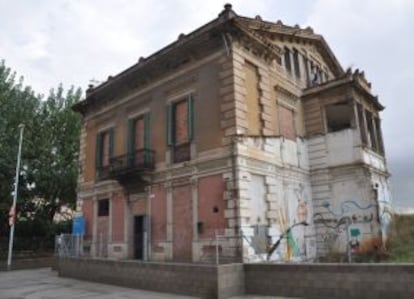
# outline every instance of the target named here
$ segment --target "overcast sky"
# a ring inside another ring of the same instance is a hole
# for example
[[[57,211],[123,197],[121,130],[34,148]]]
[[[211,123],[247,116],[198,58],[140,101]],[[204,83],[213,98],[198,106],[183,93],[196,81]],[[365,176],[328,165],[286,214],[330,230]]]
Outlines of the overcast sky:
[[[203,1],[175,0],[156,1],[144,0],[0,0],[0,59],[4,59],[7,65],[25,78],[25,83],[32,86],[38,93],[47,94],[49,89],[61,83],[67,88],[71,85],[80,86],[84,91],[92,79],[102,81],[135,63],[141,55],[145,57],[176,39],[180,33],[187,33],[215,18],[222,9],[226,1],[216,0]],[[381,102],[387,107],[382,114],[384,137],[389,167],[392,173],[392,186],[395,207],[414,207],[412,196],[414,192],[414,133],[414,98],[410,93],[414,79],[414,0],[272,0],[232,0],[233,9],[239,14],[251,17],[259,15],[265,20],[274,21],[280,20],[289,25],[312,26],[316,32],[324,36],[345,69],[350,66],[364,70]]]

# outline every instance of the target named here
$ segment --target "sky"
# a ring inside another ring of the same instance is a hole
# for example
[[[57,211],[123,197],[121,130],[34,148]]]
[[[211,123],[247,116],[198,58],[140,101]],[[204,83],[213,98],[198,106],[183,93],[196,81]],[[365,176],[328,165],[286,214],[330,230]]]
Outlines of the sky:
[[[37,92],[46,95],[50,89],[61,83],[66,89],[73,85],[85,90],[90,82],[106,80],[109,75],[115,75],[138,61],[139,57],[145,57],[176,40],[180,33],[188,33],[216,17],[226,2],[230,2],[237,14],[252,17],[260,15],[262,19],[275,22],[279,20],[288,25],[311,26],[317,34],[322,34],[344,68],[353,67],[364,71],[380,101],[386,108],[381,117],[388,165],[390,169],[394,206],[402,210],[414,207],[414,161],[413,157],[414,147],[414,99],[410,97],[414,76],[414,0],[266,0],[201,1],[167,0],[161,1],[139,0],[0,0],[0,57]]]

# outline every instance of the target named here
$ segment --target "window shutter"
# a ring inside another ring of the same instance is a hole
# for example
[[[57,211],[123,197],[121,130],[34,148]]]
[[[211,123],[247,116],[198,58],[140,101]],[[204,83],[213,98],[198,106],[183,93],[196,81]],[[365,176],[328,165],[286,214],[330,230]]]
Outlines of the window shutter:
[[[172,146],[174,142],[173,139],[173,129],[174,131],[173,124],[173,107],[171,103],[167,104],[167,120],[166,124],[167,128],[166,127],[167,141],[167,146]]]
[[[129,119],[128,122],[128,126],[127,145],[127,154],[129,155],[133,154],[135,145],[135,119]]]
[[[127,162],[128,166],[132,165],[133,163],[134,158],[135,138],[135,123],[136,119],[130,118],[128,121],[127,141]]]
[[[114,155],[114,136],[115,132],[114,128],[111,128],[109,131],[109,158],[112,158]]]
[[[190,143],[193,140],[194,136],[194,100],[191,94],[190,94],[187,100],[187,119],[188,139]]]
[[[151,142],[150,136],[151,132],[150,127],[150,114],[149,112],[144,115],[144,159],[145,163],[149,163],[151,158],[149,150],[150,150],[151,146],[150,142]]]
[[[102,166],[102,133],[97,133],[96,138],[95,158],[95,168],[98,169]]]
[[[151,147],[150,141],[151,143],[150,134],[150,114],[149,112],[144,115],[144,149],[150,149]]]

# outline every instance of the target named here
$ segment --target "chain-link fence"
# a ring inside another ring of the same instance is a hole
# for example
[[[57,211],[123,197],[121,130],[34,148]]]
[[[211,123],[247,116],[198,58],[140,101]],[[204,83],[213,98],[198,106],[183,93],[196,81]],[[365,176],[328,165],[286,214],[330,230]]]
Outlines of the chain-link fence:
[[[57,256],[84,257],[119,259],[132,259],[148,261],[177,262],[185,262],[211,264],[221,264],[245,261],[254,262],[296,261],[297,260],[285,258],[288,254],[288,241],[281,235],[279,240],[273,240],[269,238],[266,231],[252,229],[248,230],[222,229],[204,229],[199,231],[195,239],[192,231],[182,232],[173,232],[171,239],[164,238],[150,239],[146,233],[138,235],[111,235],[99,233],[93,238],[91,235],[79,236],[63,234],[55,237],[55,252]],[[300,256],[301,261],[312,259]]]

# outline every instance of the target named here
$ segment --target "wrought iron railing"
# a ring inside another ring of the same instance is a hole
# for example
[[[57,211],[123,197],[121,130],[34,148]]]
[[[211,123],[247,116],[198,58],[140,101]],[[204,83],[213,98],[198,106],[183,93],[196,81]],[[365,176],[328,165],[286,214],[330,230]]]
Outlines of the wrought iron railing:
[[[147,170],[153,170],[155,167],[155,163],[154,159],[155,153],[153,150],[147,149],[140,149],[130,153],[114,157],[111,158],[108,166],[100,167],[98,170],[98,175],[99,179],[103,179],[114,178],[124,175]]]

